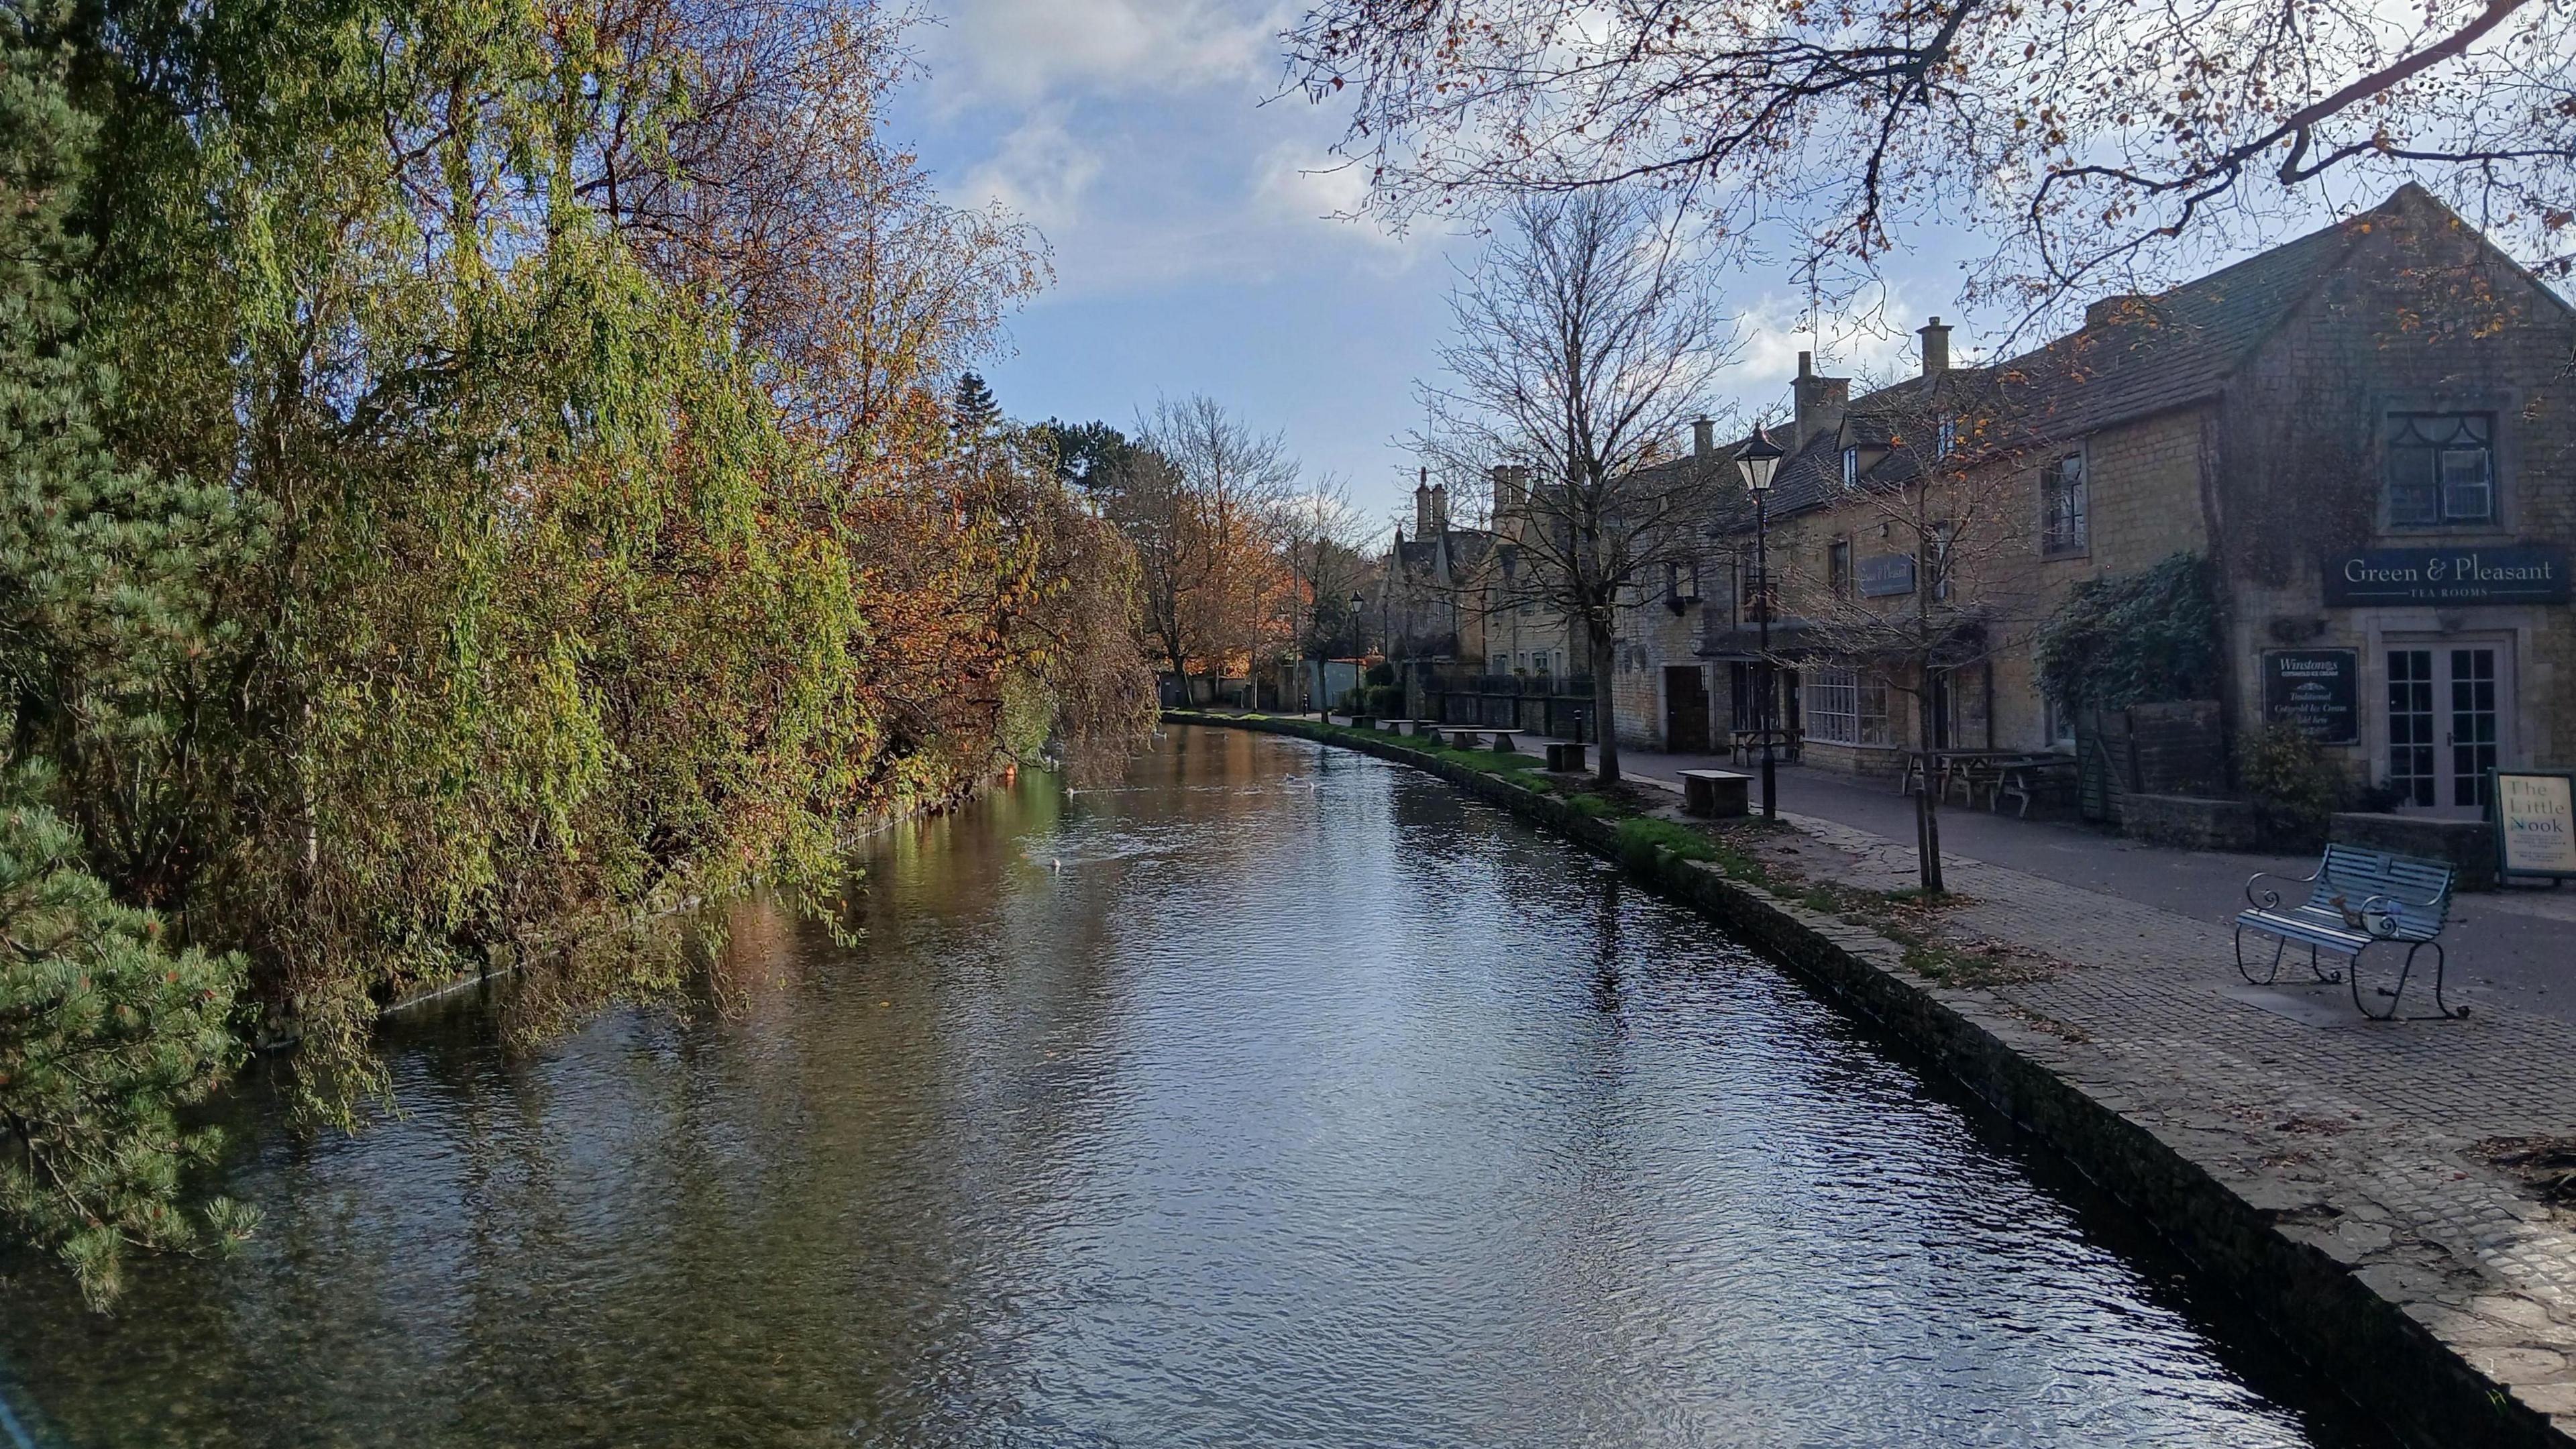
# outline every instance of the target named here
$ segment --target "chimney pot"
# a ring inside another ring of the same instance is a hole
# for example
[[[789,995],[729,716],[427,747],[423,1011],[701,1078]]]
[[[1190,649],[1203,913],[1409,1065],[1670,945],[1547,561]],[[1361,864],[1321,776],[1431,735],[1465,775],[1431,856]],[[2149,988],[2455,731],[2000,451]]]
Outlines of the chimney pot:
[[[1925,377],[1937,377],[1950,369],[1950,327],[1943,324],[1938,316],[1934,314],[1924,328],[1920,328],[1922,372]]]

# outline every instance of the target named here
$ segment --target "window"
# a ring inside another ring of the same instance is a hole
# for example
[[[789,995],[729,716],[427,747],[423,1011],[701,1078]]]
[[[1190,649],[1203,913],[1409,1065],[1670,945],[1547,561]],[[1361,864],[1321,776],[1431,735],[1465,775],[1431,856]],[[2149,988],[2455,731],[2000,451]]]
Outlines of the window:
[[[1952,456],[1956,449],[1957,420],[1954,415],[1944,414],[1938,418],[1936,428],[1936,458],[1945,460]]]
[[[1818,669],[1805,690],[1805,729],[1811,739],[1850,745],[1887,745],[1890,741],[1888,687],[1883,677],[1846,667]]]
[[[2495,513],[2492,455],[2493,417],[2488,414],[2391,414],[2387,436],[2388,510],[2392,527],[2493,522]]]
[[[1846,447],[1843,451],[1841,464],[1843,485],[1847,490],[1856,488],[1859,476],[1858,447]]]
[[[1952,523],[1946,519],[1932,523],[1925,557],[1922,562],[1931,582],[1933,599],[1944,603],[1949,599],[1952,543]]]
[[[2043,552],[2051,555],[2084,552],[2088,545],[2088,493],[2082,454],[2070,454],[2058,460],[2043,476]]]
[[[1831,595],[1836,598],[1848,598],[1852,590],[1852,543],[1848,539],[1832,541],[1828,547],[1827,572]]]

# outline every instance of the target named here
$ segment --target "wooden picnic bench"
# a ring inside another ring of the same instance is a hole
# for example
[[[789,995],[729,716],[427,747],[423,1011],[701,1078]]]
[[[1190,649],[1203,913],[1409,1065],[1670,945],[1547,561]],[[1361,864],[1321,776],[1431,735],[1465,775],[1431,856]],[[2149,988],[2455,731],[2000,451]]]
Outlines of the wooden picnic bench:
[[[2245,886],[2249,907],[2236,917],[2236,955],[2239,972],[2252,985],[2270,985],[2277,979],[2282,956],[2292,944],[2309,947],[2311,975],[2320,983],[2347,982],[2358,1010],[2380,1021],[2394,1017],[2420,951],[2434,950],[2434,997],[2439,1018],[2466,1017],[2468,1007],[2450,1008],[2442,997],[2447,957],[2438,937],[2446,925],[2455,873],[2447,863],[2330,843],[2311,877],[2294,878],[2258,873]],[[2386,1010],[2376,1011],[2364,1000],[2361,969],[2364,953],[2377,946],[2407,948],[2392,986],[2373,988],[2373,997],[2386,999]],[[2243,947],[2248,931],[2272,936],[2276,948],[2263,977],[2255,977]],[[2311,887],[2305,904],[2284,906],[2278,889],[2257,887],[2266,880]],[[2342,970],[2329,973],[2320,962],[2321,952],[2346,958]]]
[[[1683,787],[1685,813],[1709,817],[1741,817],[1749,814],[1749,788],[1751,776],[1739,772],[1708,769],[1686,769],[1679,772]]]
[[[2017,816],[2025,819],[2033,799],[2056,782],[2072,783],[2076,762],[2069,756],[2041,751],[1994,762],[1993,776],[1988,786],[1990,811],[1999,812],[2002,800],[2008,796],[2018,800]]]
[[[1777,757],[1795,763],[1800,756],[1800,737],[1797,731],[1783,729],[1734,728],[1728,731],[1731,762],[1749,763],[1759,756],[1766,736],[1771,740]]]

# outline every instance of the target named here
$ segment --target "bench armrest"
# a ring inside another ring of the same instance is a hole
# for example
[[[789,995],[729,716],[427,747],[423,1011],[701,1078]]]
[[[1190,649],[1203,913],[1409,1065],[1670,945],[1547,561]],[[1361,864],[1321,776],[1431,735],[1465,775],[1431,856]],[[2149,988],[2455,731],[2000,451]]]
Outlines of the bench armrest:
[[[2387,894],[2373,894],[2362,903],[2361,912],[2372,934],[2391,940],[2398,935],[2401,923],[2396,914],[2397,908],[2402,905],[2428,909],[2441,902],[2440,895],[2420,901],[2405,897]]]
[[[2250,905],[2257,909],[2268,910],[2277,909],[2282,902],[2279,890],[2267,888],[2257,893],[2257,883],[2269,879],[2285,884],[2302,885],[2313,885],[2319,877],[2320,872],[2306,877],[2288,877],[2266,872],[2256,872],[2245,885],[2245,895]]]

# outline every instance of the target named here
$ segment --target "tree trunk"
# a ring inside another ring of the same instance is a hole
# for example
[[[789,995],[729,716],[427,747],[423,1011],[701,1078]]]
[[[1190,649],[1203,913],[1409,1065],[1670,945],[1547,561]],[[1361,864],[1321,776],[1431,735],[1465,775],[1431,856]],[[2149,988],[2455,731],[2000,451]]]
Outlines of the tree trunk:
[[[1605,620],[1587,617],[1585,621],[1589,669],[1594,693],[1592,710],[1598,749],[1598,779],[1605,784],[1615,784],[1621,781],[1619,753],[1614,720],[1608,702],[1610,652],[1612,648],[1611,629]]]
[[[1941,894],[1945,889],[1941,869],[1938,816],[1939,788],[1935,767],[1930,754],[1935,736],[1934,700],[1928,665],[1924,671],[1918,696],[1918,744],[1926,753],[1922,788],[1917,797],[1919,885],[1925,895]]]

